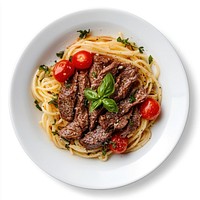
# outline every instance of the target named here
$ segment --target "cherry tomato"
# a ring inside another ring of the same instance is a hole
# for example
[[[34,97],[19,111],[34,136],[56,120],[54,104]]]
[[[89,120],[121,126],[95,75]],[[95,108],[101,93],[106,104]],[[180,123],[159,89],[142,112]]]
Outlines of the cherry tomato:
[[[160,104],[155,100],[151,98],[147,98],[142,104],[140,108],[140,112],[143,118],[149,120],[154,120],[159,116],[161,109]]]
[[[72,56],[72,62],[75,67],[76,68],[81,70],[82,69],[87,69],[91,67],[93,60],[93,55],[90,53],[86,51],[82,50],[78,52]]]
[[[120,154],[126,151],[128,144],[128,139],[126,138],[122,138],[119,134],[117,135],[118,134],[114,135],[111,139],[111,141],[109,147],[110,148],[112,152],[119,154]]]
[[[58,62],[57,62],[54,67],[53,70],[53,74],[56,80],[60,82],[63,82],[67,80],[70,76],[74,74],[74,70],[75,70],[73,65],[70,61],[66,60],[62,60]]]

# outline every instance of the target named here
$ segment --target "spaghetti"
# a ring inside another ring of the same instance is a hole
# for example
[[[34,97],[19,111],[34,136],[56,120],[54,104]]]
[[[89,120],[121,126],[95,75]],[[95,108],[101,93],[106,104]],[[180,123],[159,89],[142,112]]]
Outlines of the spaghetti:
[[[79,39],[73,44],[65,49],[62,59],[69,60],[77,51],[84,50],[97,54],[106,55],[125,63],[130,63],[134,66],[137,67],[140,75],[139,80],[139,84],[145,88],[148,94],[148,96],[156,100],[161,104],[162,92],[161,87],[158,81],[160,70],[158,65],[155,60],[151,57],[143,53],[143,49],[137,47],[135,44],[131,43],[125,44],[112,37],[106,36],[89,36],[83,39]],[[102,147],[91,150],[87,150],[80,144],[79,140],[74,139],[69,141],[59,136],[57,133],[69,123],[62,119],[56,103],[57,98],[62,85],[54,78],[52,70],[53,66],[45,70],[38,69],[33,77],[32,86],[32,92],[33,96],[36,100],[36,104],[41,108],[43,114],[40,123],[56,146],[59,148],[69,150],[73,154],[86,158],[97,158],[104,161],[107,160],[112,153],[112,151],[108,149],[106,150]],[[151,131],[150,129],[155,120],[151,121],[141,118],[140,126],[134,131],[127,135],[128,141],[128,146],[125,153],[136,151],[148,142],[151,137]]]

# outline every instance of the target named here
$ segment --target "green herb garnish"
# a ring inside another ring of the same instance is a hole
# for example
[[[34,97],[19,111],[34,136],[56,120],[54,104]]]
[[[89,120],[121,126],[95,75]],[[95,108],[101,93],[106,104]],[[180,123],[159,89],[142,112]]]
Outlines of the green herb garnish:
[[[133,120],[132,122],[130,118],[128,123],[131,127],[132,126],[134,125]]]
[[[108,143],[106,142],[104,142],[102,148],[102,155],[105,156],[107,152],[108,148]]]
[[[41,112],[42,110],[42,109],[39,105],[39,103],[36,99],[34,102],[37,109],[38,108]]]
[[[138,48],[140,53],[143,53],[144,51],[144,47],[142,46]]]
[[[58,135],[58,131],[56,130],[51,132],[54,134],[52,135]]]
[[[96,72],[92,72],[92,76],[95,78],[97,78],[97,73]]]
[[[65,84],[66,88],[70,88],[71,87],[71,83],[67,83]]]
[[[60,52],[56,53],[56,56],[62,59],[63,55],[64,55],[64,51],[58,51]]]
[[[84,90],[84,94],[86,98],[90,101],[94,101],[99,99],[99,97],[96,91],[93,90],[89,88],[87,88]]]
[[[90,108],[90,112],[92,112],[102,104],[102,100],[100,99],[99,99],[95,101],[92,101]]]
[[[105,156],[107,152],[107,148],[102,148],[102,155]]]
[[[105,98],[102,100],[103,104],[104,108],[105,108],[110,112],[118,112],[118,108],[116,103],[113,99],[107,98]]]
[[[129,98],[129,102],[132,103],[136,100],[133,94],[131,94]]]
[[[115,143],[117,142],[111,141],[110,142],[110,143],[115,150],[117,144]]]
[[[58,107],[58,95],[56,94],[55,93],[54,98],[51,98],[53,99],[49,101],[48,104],[53,104],[57,109]]]
[[[88,101],[91,101],[90,112],[94,111],[97,108],[101,105],[103,104],[103,107],[107,109],[110,112],[118,112],[118,108],[116,103],[113,99],[109,98],[114,92],[115,90],[115,86],[114,88],[115,83],[114,79],[111,73],[108,73],[103,79],[99,87],[98,87],[97,91],[91,90],[93,89],[88,88],[84,90],[84,94]]]
[[[132,44],[128,41],[129,39],[130,38],[123,39],[120,37],[118,37],[117,40],[117,42],[120,42],[125,45],[125,47],[130,45]]]
[[[79,31],[76,31],[80,33],[79,38],[82,38],[80,39],[86,38],[89,33],[90,33],[90,29],[86,30],[77,30]]]
[[[129,39],[130,38],[123,39],[120,37],[118,37],[117,40],[117,42],[120,42],[126,46],[124,47],[128,47],[132,49],[133,51],[136,47],[136,44],[128,41]]]
[[[151,55],[148,57],[148,61],[150,65],[153,61],[153,57]]]
[[[42,70],[46,73],[44,74],[49,74],[50,72],[50,70],[48,66],[44,65],[40,65],[39,68],[39,70]]]

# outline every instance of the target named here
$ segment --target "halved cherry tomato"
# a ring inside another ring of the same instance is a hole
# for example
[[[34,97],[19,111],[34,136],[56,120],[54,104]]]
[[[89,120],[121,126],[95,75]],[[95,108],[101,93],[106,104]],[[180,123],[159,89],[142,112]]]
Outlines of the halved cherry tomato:
[[[149,120],[154,120],[159,116],[161,109],[160,104],[155,100],[151,98],[147,98],[142,104],[140,108],[140,112],[143,118]]]
[[[84,50],[82,50],[78,52],[72,56],[72,62],[75,67],[76,68],[81,70],[82,69],[87,69],[91,67],[93,60],[93,54],[90,53]]]
[[[112,152],[119,154],[120,154],[126,151],[128,144],[128,139],[126,138],[121,137],[119,134],[114,135],[111,139],[111,141],[109,147],[110,148]]]
[[[53,74],[54,76],[57,81],[62,82],[66,81],[70,76],[74,74],[74,71],[75,69],[73,65],[70,61],[66,60],[62,60],[58,62],[57,62],[54,67],[53,70]]]

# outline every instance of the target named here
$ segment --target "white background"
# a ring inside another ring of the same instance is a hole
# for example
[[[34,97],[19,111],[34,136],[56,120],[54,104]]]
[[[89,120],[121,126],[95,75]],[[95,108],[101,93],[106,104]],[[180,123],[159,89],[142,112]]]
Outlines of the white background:
[[[50,200],[57,199],[80,199],[84,200],[97,199],[145,199],[160,199],[164,200],[175,199],[199,199],[200,195],[199,191],[200,179],[200,119],[199,114],[200,110],[198,105],[200,98],[199,80],[200,76],[199,54],[200,50],[200,14],[198,0],[185,1],[171,0],[162,1],[158,0],[144,0],[140,1],[130,0],[102,0],[98,1],[92,0],[75,0],[71,1],[63,0],[50,1],[36,0],[29,1],[25,0],[2,0],[0,5],[1,23],[0,34],[1,38],[0,45],[1,50],[0,89],[1,141],[1,157],[0,167],[1,173],[0,177],[1,183],[0,199],[4,200],[17,199],[25,200],[46,199]],[[24,152],[16,137],[11,124],[9,113],[9,89],[13,71],[22,53],[28,44],[38,32],[50,23],[63,16],[70,13],[87,8],[116,8],[127,11],[139,16],[149,22],[161,31],[170,41],[177,51],[184,65],[190,84],[190,112],[188,122],[179,143],[168,159],[157,169],[152,173],[141,180],[127,186],[117,189],[100,191],[83,189],[65,184],[51,177],[37,167]]]

